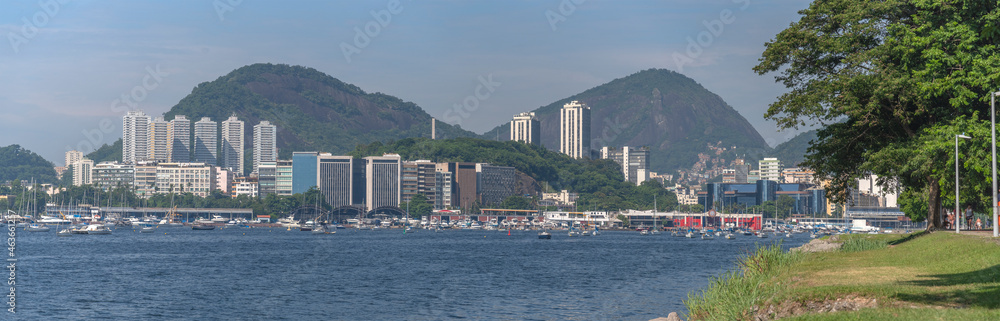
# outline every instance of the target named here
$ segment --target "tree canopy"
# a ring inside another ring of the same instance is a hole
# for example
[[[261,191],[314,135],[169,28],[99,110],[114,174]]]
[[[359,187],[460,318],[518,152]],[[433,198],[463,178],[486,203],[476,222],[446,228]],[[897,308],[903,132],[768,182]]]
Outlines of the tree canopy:
[[[790,90],[770,105],[765,117],[778,122],[780,128],[796,128],[811,122],[823,125],[809,149],[804,164],[829,181],[827,194],[833,201],[845,201],[857,178],[872,174],[897,179],[901,188],[918,190],[907,195],[927,195],[929,230],[939,225],[942,183],[949,177],[946,142],[957,134],[989,121],[989,93],[997,89],[1000,82],[1000,57],[998,51],[1000,12],[997,1],[895,0],[872,1],[842,0],[817,0],[800,13],[802,17],[767,43],[759,64],[753,69],[760,75],[777,72],[776,79]],[[978,161],[971,160],[965,164],[968,170],[982,167]],[[884,178],[879,184],[892,188],[893,181]]]

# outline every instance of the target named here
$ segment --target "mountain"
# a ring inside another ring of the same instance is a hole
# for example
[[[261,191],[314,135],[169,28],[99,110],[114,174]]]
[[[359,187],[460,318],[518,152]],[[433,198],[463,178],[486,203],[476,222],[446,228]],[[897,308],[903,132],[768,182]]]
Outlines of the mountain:
[[[92,160],[96,164],[103,162],[119,162],[122,160],[123,146],[122,139],[120,138],[110,145],[104,144],[96,150],[84,156],[86,158]]]
[[[56,183],[56,174],[53,163],[34,153],[15,144],[0,148],[0,182],[9,182],[18,179],[24,182],[34,178],[37,183]]]
[[[278,127],[277,142],[280,159],[290,159],[291,151],[317,151],[344,154],[353,150],[357,145],[380,141],[388,141],[411,137],[430,137],[432,117],[415,104],[383,93],[370,93],[311,68],[278,64],[255,64],[242,67],[213,81],[201,83],[167,112],[164,117],[169,121],[176,115],[185,115],[194,122],[205,116],[220,123],[234,113],[245,122],[247,147],[252,140],[253,126],[264,119]],[[442,122],[436,122],[437,138],[478,137],[476,134]]]
[[[778,145],[769,153],[770,157],[776,157],[783,163],[785,168],[796,167],[805,159],[805,155],[810,144],[810,141],[816,139],[817,130],[811,130],[799,134],[788,141]]]
[[[534,110],[540,121],[542,144],[549,149],[558,150],[560,108],[565,104],[574,100],[587,104],[591,109],[591,148],[597,152],[603,146],[648,146],[651,151],[649,168],[662,173],[690,167],[699,160],[699,154],[716,154],[709,146],[724,148],[732,155],[743,154],[759,155],[770,150],[764,139],[747,120],[718,96],[684,75],[664,69],[648,69],[601,85]],[[486,133],[482,137],[500,137],[509,140],[509,122]]]

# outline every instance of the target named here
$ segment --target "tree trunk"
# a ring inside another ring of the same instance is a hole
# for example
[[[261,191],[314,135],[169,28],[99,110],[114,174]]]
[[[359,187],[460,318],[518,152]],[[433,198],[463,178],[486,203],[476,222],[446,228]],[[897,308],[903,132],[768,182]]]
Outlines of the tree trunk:
[[[943,223],[943,217],[941,214],[941,196],[940,185],[937,179],[933,178],[928,178],[928,202],[927,231],[933,231],[942,227]]]

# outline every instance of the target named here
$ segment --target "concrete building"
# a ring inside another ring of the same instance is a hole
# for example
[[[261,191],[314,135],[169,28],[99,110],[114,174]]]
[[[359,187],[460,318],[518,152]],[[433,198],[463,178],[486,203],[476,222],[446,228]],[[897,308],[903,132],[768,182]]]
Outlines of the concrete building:
[[[261,162],[265,162],[276,161],[278,156],[278,152],[276,144],[276,127],[267,121],[261,121],[259,124],[254,126],[253,139],[253,168],[252,173],[257,173],[257,168]]]
[[[254,198],[259,196],[259,187],[258,182],[255,178],[251,177],[240,176],[235,178],[231,183],[230,191],[232,191],[231,196],[235,198],[241,195],[243,195]]]
[[[529,144],[541,144],[540,135],[540,122],[535,116],[535,112],[524,112],[514,116],[510,124],[510,141],[520,141]]]
[[[477,184],[477,195],[480,202],[481,206],[495,206],[499,205],[507,198],[514,195],[517,177],[514,167],[496,166],[483,163],[476,164]]]
[[[234,114],[221,123],[221,166],[229,169],[239,176],[245,176],[244,165],[244,145],[245,129],[244,122],[239,120]]]
[[[369,210],[384,206],[399,206],[401,198],[401,160],[399,155],[395,154],[388,154],[381,156],[377,156],[365,157],[366,169],[366,209]]]
[[[436,204],[437,193],[436,182],[437,184],[436,164],[428,160],[419,160],[415,161],[406,161],[402,163],[402,176],[401,180],[402,188],[402,202],[410,202],[415,195],[419,194],[424,195],[430,204]]]
[[[292,195],[293,185],[293,162],[290,160],[277,160],[276,163],[275,186],[275,192],[280,196],[288,196]]]
[[[318,187],[317,177],[318,179],[318,159],[319,153],[315,152],[293,152],[292,161],[292,170],[293,174],[292,185],[292,194],[304,193],[313,187]],[[255,167],[256,169],[256,160]]]
[[[780,161],[776,158],[766,158],[758,162],[759,176],[759,180],[766,180],[778,182],[781,182],[782,165]]]
[[[452,173],[445,171],[441,171],[439,166],[435,165],[435,187],[434,210],[442,210],[452,208],[452,194],[453,196],[452,186],[453,180]]]
[[[92,160],[85,158],[81,158],[80,160],[72,164],[73,170],[73,186],[91,185],[93,182],[92,178],[93,172],[94,163]]]
[[[590,149],[591,137],[590,128],[591,124],[590,113],[590,107],[573,100],[561,109],[560,120],[560,152],[569,156],[577,159],[590,156]]]
[[[257,174],[259,193],[261,197],[265,197],[270,194],[276,194],[276,182],[277,166],[276,162],[262,162],[258,167],[258,172]]]
[[[644,147],[638,148],[626,146],[618,148],[604,146],[601,150],[601,159],[610,159],[620,164],[625,180],[637,185],[644,181],[649,179],[648,170],[649,157],[650,153],[649,149]]]
[[[783,183],[793,183],[810,184],[815,185],[818,183],[814,178],[814,171],[806,168],[787,168],[782,170]]]
[[[131,188],[134,183],[134,164],[122,164],[115,162],[103,162],[93,167],[93,173],[92,184],[106,191],[111,189],[120,187]]]
[[[130,110],[123,116],[122,157],[122,162],[130,164],[134,164],[139,161],[145,161],[148,157],[148,126],[151,118],[139,110]]]
[[[74,163],[80,161],[83,157],[83,153],[79,151],[74,150],[70,150],[65,153],[65,166],[68,167],[72,166]]]
[[[466,212],[474,206],[478,202],[477,191],[478,193],[476,163],[451,162],[447,163],[438,163],[436,170],[440,172],[446,172],[450,173],[452,185],[451,186],[452,193],[451,198],[452,208],[462,209]]]
[[[155,187],[159,193],[169,193],[172,191],[176,193],[192,193],[197,196],[204,197],[208,196],[211,190],[216,188],[216,178],[215,167],[201,163],[159,163],[156,169],[156,182]]]
[[[156,185],[156,163],[152,162],[140,162],[133,167],[134,176],[133,183],[136,193],[140,197],[147,198],[159,192]]]
[[[169,162],[178,163],[185,163],[190,162],[192,150],[191,147],[191,122],[183,115],[176,115],[173,120],[170,121],[169,136],[171,143],[171,154]]]
[[[165,121],[163,117],[156,117],[149,123],[147,139],[147,160],[155,162],[166,162],[170,161],[172,148],[171,129],[170,122]]]
[[[194,162],[203,163],[207,165],[216,166],[218,162],[218,123],[207,117],[203,117],[193,125],[195,129],[194,136]]]
[[[751,165],[745,163],[744,159],[735,159],[733,162],[734,183],[749,183],[749,176],[751,169]]]
[[[360,159],[355,159],[350,156],[333,156],[325,153],[319,155],[317,159],[318,169],[317,186],[325,198],[327,203],[334,207],[360,204],[364,203],[363,193],[359,193],[359,187],[365,185],[365,177],[357,174],[363,172],[364,164],[364,160]]]
[[[236,174],[227,168],[221,167],[215,167],[216,179],[216,185],[215,189],[219,190],[224,194],[231,195],[232,191],[232,184],[236,179]]]
[[[562,190],[561,192],[555,193],[542,193],[542,199],[552,201],[556,205],[563,205],[570,206],[574,205],[578,198],[578,193],[571,193],[566,190]]]

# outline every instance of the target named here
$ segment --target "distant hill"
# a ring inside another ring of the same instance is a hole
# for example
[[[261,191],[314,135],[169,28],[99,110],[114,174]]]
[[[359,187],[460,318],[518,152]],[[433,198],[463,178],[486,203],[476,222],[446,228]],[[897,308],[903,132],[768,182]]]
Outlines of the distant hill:
[[[122,161],[122,139],[120,138],[110,145],[105,144],[96,150],[84,156],[86,158],[92,160],[96,164],[103,162],[118,162]]]
[[[7,182],[19,179],[23,182],[30,181],[33,177],[37,183],[57,183],[56,174],[53,163],[49,161],[29,150],[25,149],[15,144],[0,148],[0,182]]]
[[[809,130],[811,131],[804,132],[794,137],[788,141],[778,145],[769,154],[768,152],[769,157],[775,157],[779,159],[786,168],[797,167],[804,159],[811,140],[816,139],[817,130]]]
[[[598,150],[603,146],[648,146],[651,150],[650,169],[662,173],[690,167],[697,162],[699,153],[715,153],[708,146],[726,147],[732,155],[759,155],[771,150],[765,141],[747,120],[718,96],[686,76],[664,69],[648,69],[601,85],[534,110],[541,123],[541,142],[549,149],[558,150],[559,126],[559,110],[568,102],[578,100],[591,107],[591,120],[592,149]],[[509,122],[488,132],[482,136],[509,139]]]
[[[164,115],[168,121],[176,115],[184,115],[193,122],[205,116],[220,123],[234,113],[245,122],[247,143],[251,142],[253,126],[262,120],[267,120],[278,127],[277,142],[281,159],[290,159],[291,151],[317,151],[344,154],[354,149],[356,145],[414,137],[430,137],[432,117],[415,104],[383,93],[370,93],[311,68],[278,64],[254,64],[237,69],[213,81],[201,83]],[[438,138],[479,137],[476,134],[439,121],[436,128]]]

